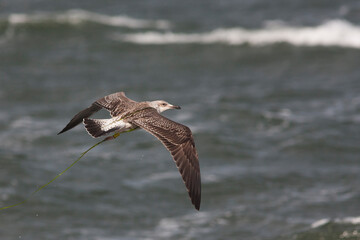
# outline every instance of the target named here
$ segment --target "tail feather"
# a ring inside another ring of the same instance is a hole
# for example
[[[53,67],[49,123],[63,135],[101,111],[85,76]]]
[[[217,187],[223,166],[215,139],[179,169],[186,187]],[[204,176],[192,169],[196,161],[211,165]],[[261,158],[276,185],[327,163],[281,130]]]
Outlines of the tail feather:
[[[95,138],[100,137],[113,131],[119,128],[119,126],[117,126],[113,123],[112,119],[94,119],[84,118],[83,122],[87,131],[91,136]]]

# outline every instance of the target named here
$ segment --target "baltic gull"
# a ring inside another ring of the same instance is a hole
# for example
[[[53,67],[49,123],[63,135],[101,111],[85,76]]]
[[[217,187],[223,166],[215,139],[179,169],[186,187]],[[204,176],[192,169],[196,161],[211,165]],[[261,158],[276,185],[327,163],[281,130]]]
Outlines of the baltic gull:
[[[188,127],[173,121],[159,114],[167,109],[179,109],[181,108],[162,100],[153,101],[137,102],[127,98],[123,92],[117,92],[104,97],[97,100],[89,107],[76,114],[59,134],[69,130],[83,122],[87,131],[91,136],[96,138],[111,133],[116,133],[112,136],[108,137],[109,140],[117,137],[120,133],[127,132],[140,128],[145,130],[159,139],[171,154],[182,177],[193,205],[198,210],[200,209],[201,195],[201,180],[198,156],[191,130]],[[103,108],[108,110],[112,118],[108,119],[90,119],[89,117],[96,112]]]

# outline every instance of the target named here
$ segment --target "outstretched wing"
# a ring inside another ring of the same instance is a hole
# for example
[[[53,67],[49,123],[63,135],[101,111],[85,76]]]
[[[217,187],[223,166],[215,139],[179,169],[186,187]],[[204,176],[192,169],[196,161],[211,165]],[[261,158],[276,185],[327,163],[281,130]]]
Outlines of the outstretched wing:
[[[98,111],[103,108],[109,111],[112,117],[116,116],[120,114],[124,111],[124,109],[137,102],[130,99],[125,96],[124,92],[118,92],[106,96],[97,100],[89,107],[81,111],[73,117],[63,130],[58,133],[59,134],[60,134],[71,129],[76,126],[82,122],[84,118],[87,118]]]
[[[137,102],[130,99],[126,97],[124,92],[116,92],[118,93],[111,94],[104,97],[100,99],[93,103],[94,104],[103,108],[109,111],[111,116],[114,117],[119,115],[122,113],[132,105],[136,104]]]
[[[134,114],[128,121],[146,130],[159,139],[170,152],[177,166],[185,184],[192,202],[196,209],[199,211],[201,199],[201,180],[198,156],[195,146],[194,140],[190,128],[175,122],[161,115],[153,108],[148,108]]]

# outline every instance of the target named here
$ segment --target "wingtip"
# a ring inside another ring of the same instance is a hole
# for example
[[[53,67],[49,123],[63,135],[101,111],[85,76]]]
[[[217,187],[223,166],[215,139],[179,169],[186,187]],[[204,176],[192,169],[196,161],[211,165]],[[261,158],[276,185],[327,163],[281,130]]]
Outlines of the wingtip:
[[[199,200],[195,201],[194,200],[193,204],[195,208],[195,209],[199,211],[200,209],[201,201]]]
[[[66,131],[65,127],[64,129],[57,133],[57,135],[59,135]]]

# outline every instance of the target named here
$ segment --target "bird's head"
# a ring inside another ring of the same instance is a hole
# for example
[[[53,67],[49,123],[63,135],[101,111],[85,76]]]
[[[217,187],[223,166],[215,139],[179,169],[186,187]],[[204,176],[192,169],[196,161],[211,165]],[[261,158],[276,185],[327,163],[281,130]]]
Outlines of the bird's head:
[[[154,108],[160,113],[167,110],[172,109],[181,109],[180,106],[176,106],[169,103],[165,101],[161,100],[156,100],[158,101],[154,101],[150,102],[150,106]]]

